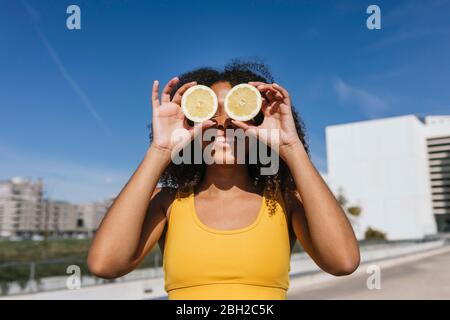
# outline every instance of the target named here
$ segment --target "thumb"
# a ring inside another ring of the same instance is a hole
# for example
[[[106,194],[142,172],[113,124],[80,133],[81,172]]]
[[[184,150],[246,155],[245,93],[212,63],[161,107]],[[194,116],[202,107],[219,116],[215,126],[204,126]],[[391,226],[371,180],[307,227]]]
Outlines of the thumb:
[[[244,130],[245,131],[249,129],[250,127],[249,125],[241,121],[236,120],[232,120],[232,123],[238,127]]]
[[[232,120],[232,123],[238,127],[239,128],[243,129],[245,133],[253,136],[257,137],[258,133],[258,128],[255,126],[246,124],[245,122],[240,121],[236,120]]]
[[[196,123],[190,130],[190,131],[192,138],[194,138],[203,131],[212,126],[216,123],[210,120],[207,120],[200,123]]]

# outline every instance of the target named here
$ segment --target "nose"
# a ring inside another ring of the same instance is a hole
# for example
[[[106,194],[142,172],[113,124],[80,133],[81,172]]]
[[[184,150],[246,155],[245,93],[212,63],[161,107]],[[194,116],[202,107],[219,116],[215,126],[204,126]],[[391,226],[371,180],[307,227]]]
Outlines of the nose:
[[[216,127],[217,129],[225,131],[227,129],[235,129],[235,127],[232,122],[231,120],[232,120],[225,112],[221,112],[218,116],[214,118],[214,120],[216,123]]]

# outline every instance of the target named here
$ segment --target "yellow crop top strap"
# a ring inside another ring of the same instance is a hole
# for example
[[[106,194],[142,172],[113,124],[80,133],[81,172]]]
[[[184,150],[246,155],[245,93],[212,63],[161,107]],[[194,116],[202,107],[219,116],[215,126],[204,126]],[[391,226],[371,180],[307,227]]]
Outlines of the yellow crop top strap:
[[[169,218],[164,248],[163,266],[165,275],[165,289],[168,293],[169,299],[285,299],[289,284],[290,256],[291,252],[287,220],[283,201],[281,195],[271,201],[274,206],[268,206],[266,202],[267,197],[263,195],[259,212],[257,218],[249,225],[243,228],[232,230],[220,230],[212,228],[202,223],[195,212],[193,191],[184,194],[179,192],[173,202]]]

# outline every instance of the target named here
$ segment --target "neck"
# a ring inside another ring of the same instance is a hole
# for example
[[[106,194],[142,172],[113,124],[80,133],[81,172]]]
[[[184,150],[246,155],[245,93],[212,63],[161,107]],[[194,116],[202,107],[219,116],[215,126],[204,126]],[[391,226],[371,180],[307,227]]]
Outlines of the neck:
[[[198,187],[198,191],[214,192],[215,194],[226,191],[254,191],[255,188],[249,175],[247,165],[243,164],[233,165],[221,165],[213,164],[206,167],[205,175]]]

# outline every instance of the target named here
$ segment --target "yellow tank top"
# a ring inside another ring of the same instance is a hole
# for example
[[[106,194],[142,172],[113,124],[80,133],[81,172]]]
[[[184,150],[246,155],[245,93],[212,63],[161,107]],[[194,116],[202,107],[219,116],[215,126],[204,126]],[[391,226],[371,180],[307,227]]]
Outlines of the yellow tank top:
[[[270,213],[264,193],[261,206],[257,217],[253,223],[243,228],[231,230],[220,230],[212,228],[202,223],[196,213],[194,205],[194,192],[186,194],[177,193],[171,209],[165,241],[163,263],[165,282],[164,286],[170,299],[286,299],[286,293],[289,286],[290,256],[291,252],[289,235],[285,207],[281,196],[277,196],[275,210]]]

